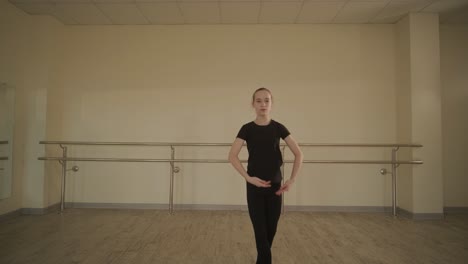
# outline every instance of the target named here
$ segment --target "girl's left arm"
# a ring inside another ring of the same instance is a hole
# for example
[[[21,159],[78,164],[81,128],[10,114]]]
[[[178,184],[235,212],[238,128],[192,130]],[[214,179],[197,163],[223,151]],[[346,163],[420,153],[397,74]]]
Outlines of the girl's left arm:
[[[303,154],[294,138],[290,135],[284,139],[286,143],[295,157],[292,171],[290,179],[287,180],[280,188],[275,194],[280,195],[284,192],[289,191],[291,185],[294,183],[303,161]]]
[[[294,163],[290,179],[289,180],[293,182],[294,182],[301,167],[303,160],[303,154],[297,143],[294,138],[290,134],[289,136],[284,139],[284,140],[294,155],[295,156]]]

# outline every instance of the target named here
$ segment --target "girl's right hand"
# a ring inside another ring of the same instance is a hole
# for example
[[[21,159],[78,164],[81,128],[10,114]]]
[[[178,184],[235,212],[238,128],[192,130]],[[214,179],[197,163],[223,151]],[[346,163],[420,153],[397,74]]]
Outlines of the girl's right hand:
[[[250,183],[258,187],[262,187],[266,188],[271,187],[271,181],[266,181],[256,177],[250,177],[250,176],[245,180]]]

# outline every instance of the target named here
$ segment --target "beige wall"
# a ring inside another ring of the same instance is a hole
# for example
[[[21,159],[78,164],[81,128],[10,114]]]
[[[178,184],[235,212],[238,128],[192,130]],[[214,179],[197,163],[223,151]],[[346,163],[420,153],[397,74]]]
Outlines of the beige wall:
[[[413,142],[411,137],[412,131],[411,96],[411,71],[410,56],[411,52],[409,43],[410,37],[409,16],[406,16],[395,25],[396,43],[396,84],[395,88],[396,96],[396,108],[397,122],[395,127],[397,142]],[[398,191],[397,200],[400,207],[410,211],[413,211],[413,185],[412,166],[406,165],[398,168],[397,185]],[[404,148],[398,151],[398,159],[405,159],[407,160],[412,158],[413,149]]]
[[[2,61],[0,67],[1,81],[10,84],[16,83],[19,78],[21,72],[20,67],[21,67],[20,58],[27,48],[25,47],[31,25],[29,17],[14,7],[9,3],[5,1],[0,1],[0,30],[1,34],[0,49]],[[12,181],[11,197],[0,201],[0,214],[2,214],[21,208],[22,188],[23,164],[22,160],[25,160],[19,154],[24,151],[20,147],[22,141],[24,145],[24,138],[21,132],[18,128],[22,122],[16,119],[14,153],[14,167]],[[16,98],[19,102],[18,90],[16,93]],[[16,116],[19,117],[19,113],[16,111]],[[20,110],[17,105],[15,110]]]
[[[444,199],[444,206],[449,207],[468,207],[468,193],[466,189],[468,185],[468,110],[468,25],[442,25],[440,29],[441,61],[442,103],[443,145]]]
[[[12,178],[12,170],[13,166],[12,157],[13,148],[12,144],[14,131],[13,132],[14,124],[14,100],[14,88],[10,87],[5,83],[0,83],[0,141],[6,141],[6,144],[0,144],[0,156],[8,159],[0,161],[0,199],[8,198],[11,196]]]
[[[411,58],[411,102],[412,124],[412,141],[424,143],[424,148],[418,148],[413,151],[413,156],[422,159],[426,163],[422,166],[413,166],[413,212],[418,213],[443,213],[443,197],[442,156],[442,130],[440,68],[439,23],[438,14],[410,14],[410,28],[411,36],[410,40]]]
[[[410,157],[423,160],[425,164],[399,170],[399,206],[404,209],[416,213],[432,213],[439,214],[443,213],[442,162],[442,134],[440,69],[439,28],[438,14],[419,14],[411,14],[397,23],[397,95],[398,116],[397,135],[398,140],[407,139],[412,142],[421,144],[425,147],[400,153],[399,157]]]
[[[49,78],[53,71],[54,55],[53,51],[57,49],[55,38],[63,26],[53,19],[48,17],[32,17],[19,10],[6,1],[2,0],[0,4],[0,56],[2,60],[0,67],[0,80],[15,88],[15,130],[14,137],[12,190],[11,197],[0,201],[0,215],[21,208],[41,208],[45,207],[44,190],[44,164],[36,159],[41,154],[44,148],[36,143],[45,136],[47,90],[50,85]]]
[[[255,118],[249,105],[252,91],[261,86],[271,88],[274,95],[273,117],[287,126],[299,142],[395,142],[395,66],[394,29],[392,25],[261,25],[257,26],[176,26],[68,27],[63,38],[63,51],[54,86],[48,91],[48,139],[71,140],[193,142],[231,142],[242,124]],[[167,203],[168,166],[161,164],[80,163],[81,170],[68,179],[67,200],[75,202],[155,203]],[[294,205],[358,205],[381,206],[390,204],[390,178],[379,174],[380,165],[304,165],[298,185],[286,196],[286,203]],[[244,183],[228,164],[185,164],[176,181],[175,202],[187,204],[245,204]],[[389,159],[391,150],[317,149],[305,150],[307,159]],[[168,148],[161,151],[144,149],[149,154],[129,154],[119,148],[96,147],[88,150],[89,154],[96,156],[170,157]],[[191,153],[193,149],[177,150],[176,156],[182,158],[227,158],[228,148],[199,150],[205,153]],[[83,149],[72,148],[73,155],[84,156]],[[291,173],[289,164],[285,172]],[[56,165],[53,173],[60,171]]]

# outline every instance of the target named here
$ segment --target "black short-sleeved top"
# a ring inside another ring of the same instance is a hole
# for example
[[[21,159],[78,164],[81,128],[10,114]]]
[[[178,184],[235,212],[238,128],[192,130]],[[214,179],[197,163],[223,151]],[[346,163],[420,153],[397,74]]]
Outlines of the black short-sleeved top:
[[[258,125],[253,121],[243,125],[238,133],[237,137],[246,141],[249,155],[247,172],[250,176],[254,176],[266,180],[271,180],[272,183],[281,183],[282,177],[280,168],[283,163],[282,156],[280,149],[280,138],[285,139],[290,133],[286,127],[280,123],[275,121],[272,119],[268,125]]]

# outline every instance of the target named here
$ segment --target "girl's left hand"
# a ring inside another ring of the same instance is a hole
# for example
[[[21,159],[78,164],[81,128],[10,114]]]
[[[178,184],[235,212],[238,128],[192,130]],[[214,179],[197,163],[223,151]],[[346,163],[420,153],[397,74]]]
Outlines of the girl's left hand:
[[[280,188],[276,193],[277,196],[278,194],[278,196],[285,192],[289,191],[289,190],[291,186],[291,185],[295,182],[291,180],[287,180]]]

